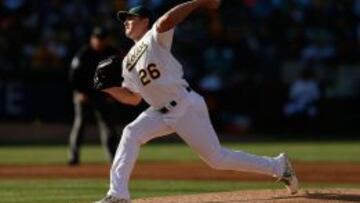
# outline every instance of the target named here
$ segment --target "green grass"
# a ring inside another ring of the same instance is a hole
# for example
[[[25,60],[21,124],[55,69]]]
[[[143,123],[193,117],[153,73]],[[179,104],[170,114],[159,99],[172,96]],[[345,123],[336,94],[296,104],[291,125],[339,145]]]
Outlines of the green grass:
[[[319,142],[315,143],[303,142],[294,142],[286,143],[278,142],[276,143],[243,143],[245,144],[237,143],[226,143],[222,145],[231,149],[244,151],[261,155],[267,155],[272,156],[276,155],[280,152],[286,152],[294,159],[304,161],[347,161],[360,162],[360,142],[341,142],[337,143],[331,142]],[[146,146],[142,149],[140,159],[145,160],[196,160],[200,159],[191,150],[191,149],[184,144],[174,144],[172,145],[152,145]]]
[[[0,192],[1,202],[12,203],[88,203],[101,198],[106,193],[108,185],[108,180],[88,179],[80,179],[74,180],[69,180],[5,180],[0,181]],[[283,188],[280,184],[276,184],[269,182],[241,182],[219,181],[177,181],[136,180],[131,181],[130,188],[134,199],[138,198],[156,196],[178,195],[199,193],[218,192],[243,190],[264,189],[278,189]],[[307,184],[302,186],[306,188],[329,188],[333,187],[340,188],[360,188],[360,184]]]
[[[39,180],[17,180],[0,179],[0,202],[13,203],[84,203],[91,202],[100,198],[106,193],[108,186],[108,179],[73,179]],[[280,142],[274,143],[227,143],[223,145],[236,150],[241,150],[261,155],[275,155],[285,150],[293,159],[304,161],[331,161],[344,162],[349,161],[356,162],[360,162],[360,142],[318,142],[314,143],[304,142],[294,142],[292,143]],[[189,181],[131,180],[130,188],[133,198],[170,195],[177,195],[197,193],[260,189],[275,189],[282,188],[281,184],[276,184],[269,182],[256,182],[202,181]],[[67,146],[2,146],[0,149],[0,165],[13,164],[23,165],[30,164],[64,164],[67,160]],[[145,161],[163,161],[176,160],[183,161],[200,159],[184,144],[150,144],[142,147],[139,159]],[[82,150],[82,158],[84,163],[102,163],[106,162],[104,150],[99,146],[84,146]],[[310,184],[302,184],[302,187],[319,188],[360,188],[360,184],[350,184],[312,183]]]
[[[349,161],[356,162],[360,162],[360,141],[355,142],[318,142],[314,143],[306,142],[293,142],[287,143],[283,142],[269,143],[227,143],[223,145],[236,150],[240,150],[261,155],[267,155],[272,156],[284,151],[288,153],[294,160],[309,161],[331,161],[344,162]],[[67,146],[2,146],[0,149],[0,164],[59,164],[67,162]],[[182,143],[180,144],[149,144],[142,147],[139,160],[152,161],[159,161],[178,160],[182,161],[191,160],[199,160],[196,154],[192,152],[189,147]],[[102,147],[98,146],[84,146],[82,149],[82,161],[88,163],[101,163],[106,162],[105,153]]]

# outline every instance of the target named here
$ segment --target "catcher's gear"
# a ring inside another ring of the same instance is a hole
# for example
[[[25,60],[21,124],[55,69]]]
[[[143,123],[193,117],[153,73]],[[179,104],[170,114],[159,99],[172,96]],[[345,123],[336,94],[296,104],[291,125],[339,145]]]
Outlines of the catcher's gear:
[[[114,55],[100,62],[99,63],[96,69],[94,76],[94,89],[98,90],[102,90],[111,87],[117,86],[121,86],[122,80],[121,73],[122,75],[122,58],[116,55]]]

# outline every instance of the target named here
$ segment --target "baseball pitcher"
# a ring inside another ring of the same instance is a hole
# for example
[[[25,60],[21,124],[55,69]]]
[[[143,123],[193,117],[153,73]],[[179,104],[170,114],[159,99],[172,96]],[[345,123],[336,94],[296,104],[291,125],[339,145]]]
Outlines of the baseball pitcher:
[[[117,17],[123,24],[125,28],[125,35],[135,43],[124,59],[122,65],[122,73],[123,81],[121,87],[98,88],[111,95],[119,101],[127,104],[136,105],[143,99],[151,106],[138,116],[135,120],[125,127],[110,171],[110,187],[105,198],[97,203],[130,203],[130,195],[128,187],[129,178],[139,152],[140,146],[152,139],[176,132],[198,156],[214,169],[244,171],[264,174],[277,177],[284,182],[291,195],[298,191],[298,180],[287,156],[283,153],[276,157],[262,157],[239,151],[234,151],[221,147],[218,138],[210,121],[206,104],[202,96],[192,90],[184,79],[182,66],[171,53],[172,41],[176,25],[183,21],[188,15],[199,8],[216,9],[220,6],[220,0],[192,0],[175,6],[154,22],[152,13],[145,7],[141,6],[133,8],[128,11],[119,11]],[[98,78],[97,82],[102,83]]]

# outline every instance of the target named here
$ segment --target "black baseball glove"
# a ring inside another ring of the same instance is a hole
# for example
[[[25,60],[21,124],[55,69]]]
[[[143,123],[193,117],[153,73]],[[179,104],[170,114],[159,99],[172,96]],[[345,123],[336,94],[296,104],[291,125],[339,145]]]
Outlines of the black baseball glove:
[[[121,78],[122,72],[122,59],[120,56],[114,55],[100,62],[99,63],[96,69],[94,76],[94,89],[98,90],[102,90],[111,87],[117,86],[121,86],[122,80],[122,76]]]

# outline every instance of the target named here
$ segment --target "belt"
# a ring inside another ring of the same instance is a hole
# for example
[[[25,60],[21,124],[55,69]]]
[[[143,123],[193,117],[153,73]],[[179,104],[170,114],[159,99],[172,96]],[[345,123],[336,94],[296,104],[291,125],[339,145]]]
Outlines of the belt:
[[[168,107],[165,106],[161,108],[160,107],[159,111],[164,114],[168,113],[170,110]],[[173,107],[177,106],[177,102],[174,100],[173,100],[169,102],[169,105]],[[190,92],[193,90],[189,87],[186,87],[186,89],[189,93]]]

